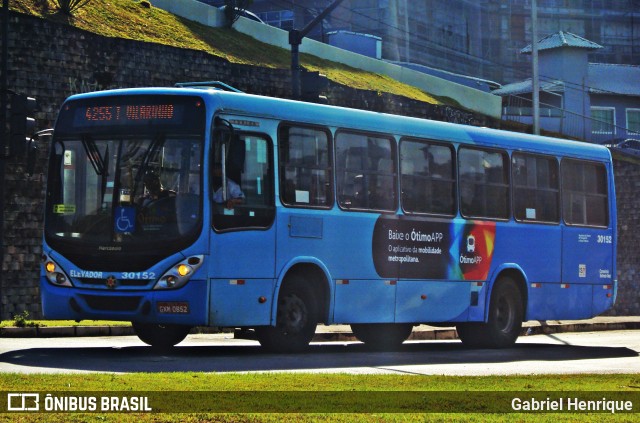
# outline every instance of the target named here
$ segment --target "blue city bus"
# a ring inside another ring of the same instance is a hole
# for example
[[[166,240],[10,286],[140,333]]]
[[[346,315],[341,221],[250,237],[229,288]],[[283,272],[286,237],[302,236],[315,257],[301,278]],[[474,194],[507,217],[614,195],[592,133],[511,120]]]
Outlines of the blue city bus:
[[[414,326],[424,324],[455,326],[464,345],[494,349],[513,345],[525,320],[586,319],[612,308],[616,295],[616,214],[612,159],[607,148],[586,143],[245,94],[189,84],[174,88],[123,89],[71,96],[62,106],[54,128],[47,183],[41,292],[44,317],[51,319],[93,319],[131,321],[139,339],[154,347],[170,347],[182,341],[194,326],[211,326],[252,330],[262,346],[274,351],[293,352],[306,348],[319,324],[350,324],[356,338],[374,348],[395,348],[409,337]]]

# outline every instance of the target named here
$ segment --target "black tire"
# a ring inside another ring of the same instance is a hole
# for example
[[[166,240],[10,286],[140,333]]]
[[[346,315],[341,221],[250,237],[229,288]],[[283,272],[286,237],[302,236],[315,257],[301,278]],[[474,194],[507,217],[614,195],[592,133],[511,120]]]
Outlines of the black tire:
[[[318,306],[314,298],[312,289],[303,283],[303,278],[297,278],[286,281],[281,290],[278,298],[276,326],[266,326],[256,327],[256,335],[258,340],[263,347],[270,351],[284,353],[299,352],[305,350],[313,337],[318,323]]]
[[[511,347],[515,342],[521,331],[524,314],[522,295],[514,280],[508,277],[503,277],[497,281],[491,296],[488,323],[462,323],[457,325],[457,332],[464,345],[473,348],[502,348]]]
[[[404,341],[409,337],[413,329],[413,324],[408,324],[381,323],[379,324],[351,324],[352,331],[358,340],[366,344],[369,348],[377,350],[393,350],[399,348]]]
[[[180,325],[163,325],[143,323],[132,322],[132,324],[134,331],[141,341],[155,348],[162,349],[170,348],[184,340],[192,327]]]

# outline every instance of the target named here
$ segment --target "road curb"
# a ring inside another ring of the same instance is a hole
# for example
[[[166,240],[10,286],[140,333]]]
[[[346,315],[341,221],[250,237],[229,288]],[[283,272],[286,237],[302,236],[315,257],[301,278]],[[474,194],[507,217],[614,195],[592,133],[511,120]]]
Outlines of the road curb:
[[[134,335],[133,327],[127,326],[54,326],[50,327],[43,326],[39,327],[8,327],[0,328],[0,338],[42,338],[65,337],[85,337],[108,336],[119,336]]]
[[[135,334],[131,326],[60,326],[44,327],[6,327],[0,328],[0,338],[44,338],[67,337],[131,336]],[[570,332],[610,331],[615,330],[640,330],[640,317],[634,317],[627,321],[618,319],[610,322],[595,321],[577,322],[524,322],[521,336]],[[415,328],[408,340],[448,340],[457,339],[455,328],[436,328],[422,325]],[[337,330],[330,326],[320,326],[312,340],[314,342],[348,342],[357,340],[348,327]],[[221,333],[217,328],[199,327],[192,330],[191,334],[212,334]],[[234,337],[245,339],[254,339],[253,331],[234,331]]]

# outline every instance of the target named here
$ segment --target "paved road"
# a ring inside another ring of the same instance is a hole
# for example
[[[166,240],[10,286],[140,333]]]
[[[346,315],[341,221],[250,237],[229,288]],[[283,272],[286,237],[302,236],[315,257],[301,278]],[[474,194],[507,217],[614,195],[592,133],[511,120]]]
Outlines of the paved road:
[[[170,371],[245,372],[258,371],[375,373],[398,374],[481,375],[524,374],[611,373],[640,373],[640,330],[589,332],[525,336],[521,337],[515,347],[507,350],[466,350],[458,340],[407,341],[399,352],[371,352],[357,342],[334,342],[314,343],[307,353],[296,355],[280,355],[263,352],[257,342],[233,339],[233,334],[191,335],[177,347],[166,353],[154,352],[135,337],[127,336],[82,338],[2,338],[0,345],[0,371],[26,373],[115,372],[161,372]]]

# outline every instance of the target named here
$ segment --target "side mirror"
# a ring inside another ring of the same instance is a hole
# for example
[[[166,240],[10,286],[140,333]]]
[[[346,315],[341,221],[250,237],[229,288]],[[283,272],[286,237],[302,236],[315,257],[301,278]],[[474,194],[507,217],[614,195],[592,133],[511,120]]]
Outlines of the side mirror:
[[[34,134],[33,138],[28,139],[26,146],[25,158],[25,162],[26,174],[31,177],[35,172],[37,158],[37,154],[38,150],[37,141],[42,137],[53,137],[53,129],[47,129],[38,132]]]

